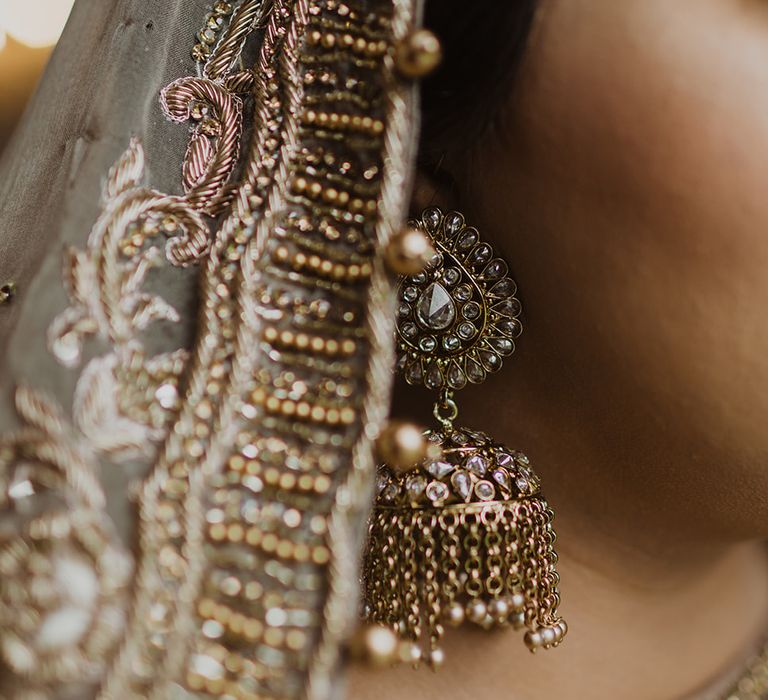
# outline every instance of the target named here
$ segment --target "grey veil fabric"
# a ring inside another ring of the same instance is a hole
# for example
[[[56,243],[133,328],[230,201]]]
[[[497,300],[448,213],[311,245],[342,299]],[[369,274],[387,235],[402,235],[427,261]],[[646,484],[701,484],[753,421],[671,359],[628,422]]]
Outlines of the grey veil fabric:
[[[374,488],[373,445],[388,415],[394,352],[394,283],[383,254],[405,219],[415,153],[418,112],[414,80],[397,68],[398,49],[421,20],[418,0],[79,0],[20,127],[0,161],[0,284],[15,283],[16,298],[0,306],[0,694],[14,700],[180,698],[328,698],[337,690],[345,640],[356,623],[360,553]]]

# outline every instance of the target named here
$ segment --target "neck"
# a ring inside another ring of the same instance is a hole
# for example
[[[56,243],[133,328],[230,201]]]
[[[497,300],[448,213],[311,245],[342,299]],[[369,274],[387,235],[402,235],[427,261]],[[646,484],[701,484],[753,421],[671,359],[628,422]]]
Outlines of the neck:
[[[555,436],[509,406],[518,400],[530,407],[527,397],[507,398],[507,410],[489,410],[488,394],[479,397],[477,407],[465,401],[466,414],[480,417],[469,426],[480,427],[513,447],[524,447],[534,460],[555,513],[562,601],[560,611],[571,629],[561,647],[531,655],[523,644],[521,634],[511,631],[485,632],[470,625],[448,631],[444,644],[447,664],[436,674],[403,667],[377,675],[374,684],[368,673],[356,668],[350,696],[359,699],[385,697],[388,689],[417,700],[439,698],[509,697],[530,699],[574,698],[638,700],[723,697],[724,690],[745,669],[749,658],[768,635],[768,562],[764,543],[717,540],[683,519],[686,505],[679,506],[680,493],[669,495],[676,503],[664,503],[665,489],[657,489],[655,500],[631,498],[632,488],[608,487],[604,477],[612,472],[606,463],[590,471],[575,442],[585,431],[560,429]],[[546,425],[566,426],[563,420],[551,420]],[[515,416],[514,427],[509,425],[510,416]]]
[[[637,568],[635,558],[628,553],[622,568],[614,555],[611,570],[566,547],[561,549],[558,568],[562,576],[563,614],[571,629],[561,647],[531,655],[524,646],[520,634],[512,631],[485,632],[470,625],[448,632],[445,640],[446,664],[437,674],[400,667],[377,675],[374,684],[366,671],[354,669],[350,697],[359,698],[387,697],[387,689],[397,694],[407,687],[407,696],[416,699],[448,698],[461,700],[479,697],[510,697],[530,699],[573,698],[640,700],[721,697],[728,684],[739,674],[765,634],[768,617],[768,567],[762,544],[744,544],[722,549],[706,563],[698,556],[694,567],[684,563],[661,579],[651,574],[651,568]],[[561,542],[573,536],[567,518],[560,522]]]
[[[563,601],[562,612],[570,624],[571,634],[559,648],[531,657],[514,634],[483,635],[479,630],[457,634],[447,643],[447,658],[462,661],[457,665],[449,664],[450,670],[440,683],[459,684],[459,674],[469,667],[474,677],[463,683],[468,689],[490,677],[497,689],[518,690],[525,699],[579,697],[632,699],[702,697],[726,681],[745,664],[758,639],[763,636],[768,615],[768,571],[762,551],[755,546],[741,545],[724,552],[704,568],[700,563],[687,577],[681,570],[675,583],[632,577],[634,560],[628,559],[622,576],[610,577],[564,551],[560,560]]]
[[[643,699],[722,696],[713,689],[731,681],[734,673],[739,673],[768,631],[768,566],[762,544],[742,544],[711,551],[709,559],[701,552],[687,560],[658,567],[629,551],[606,550],[600,544],[567,546],[568,539],[576,534],[565,516],[559,526],[561,589],[564,602],[560,609],[572,630],[560,648],[531,657],[513,636],[482,642],[477,634],[457,636],[451,643],[450,655],[461,658],[484,643],[491,654],[494,643],[503,646],[504,658],[515,662],[503,665],[505,677],[498,687],[525,688],[524,698],[554,698],[571,697]]]

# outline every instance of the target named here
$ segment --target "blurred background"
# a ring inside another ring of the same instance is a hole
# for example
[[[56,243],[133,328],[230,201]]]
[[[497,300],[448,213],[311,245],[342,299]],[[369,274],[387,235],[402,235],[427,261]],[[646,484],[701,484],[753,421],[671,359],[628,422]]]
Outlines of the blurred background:
[[[23,112],[24,108],[38,81],[70,13],[75,0],[0,0],[0,150],[1,154]]]

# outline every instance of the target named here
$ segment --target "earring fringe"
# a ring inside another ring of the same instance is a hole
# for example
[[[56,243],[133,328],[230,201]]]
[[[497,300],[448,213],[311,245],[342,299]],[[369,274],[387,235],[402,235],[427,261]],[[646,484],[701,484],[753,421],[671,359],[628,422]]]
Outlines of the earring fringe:
[[[524,455],[512,452],[476,431],[459,430],[448,436],[436,434],[444,450],[444,457],[401,475],[384,466],[379,473],[379,492],[370,524],[363,580],[367,619],[388,626],[417,647],[417,656],[437,665],[442,659],[441,641],[446,625],[458,625],[466,620],[488,629],[502,625],[526,630],[524,641],[531,651],[560,645],[568,627],[557,613],[559,576],[556,571],[555,534],[552,526],[553,512],[539,491],[539,482]],[[463,444],[456,446],[456,435]]]

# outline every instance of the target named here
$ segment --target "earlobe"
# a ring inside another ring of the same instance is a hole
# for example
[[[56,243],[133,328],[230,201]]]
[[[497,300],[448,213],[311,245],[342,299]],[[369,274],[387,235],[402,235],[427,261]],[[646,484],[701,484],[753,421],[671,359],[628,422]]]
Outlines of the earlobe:
[[[433,173],[429,173],[421,168],[416,173],[411,200],[411,211],[417,214],[430,207],[438,207],[444,210],[450,210],[455,204],[456,198],[452,196],[452,192],[455,188],[449,174],[439,169]]]

